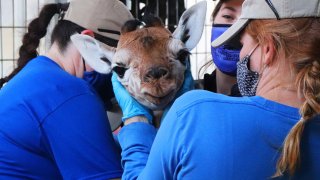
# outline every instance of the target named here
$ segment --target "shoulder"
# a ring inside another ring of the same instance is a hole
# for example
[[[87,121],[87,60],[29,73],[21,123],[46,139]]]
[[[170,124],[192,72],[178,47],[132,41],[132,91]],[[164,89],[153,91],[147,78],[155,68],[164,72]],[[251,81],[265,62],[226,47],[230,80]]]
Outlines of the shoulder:
[[[248,116],[252,116],[252,112],[260,111],[258,105],[253,101],[249,98],[245,97],[232,97],[203,90],[194,90],[186,93],[177,99],[172,106],[168,112],[164,120],[163,124],[167,123],[171,124],[168,126],[180,126],[184,129],[190,126],[191,129],[194,129],[195,124],[209,127],[208,124],[212,125],[212,128],[220,127],[221,125],[218,123],[232,123],[236,122],[239,123],[242,121],[249,121]],[[237,119],[241,119],[240,121]]]
[[[192,127],[194,123],[206,126],[211,123],[214,127],[213,128],[220,126],[220,123],[236,123],[245,124],[252,121],[252,119],[256,119],[257,116],[261,117],[267,114],[270,115],[277,111],[278,108],[273,105],[270,109],[266,106],[265,99],[258,97],[232,97],[203,90],[194,90],[186,93],[177,99],[172,106],[168,112],[165,119],[174,119],[175,125],[180,124],[184,126],[187,122]],[[213,125],[218,123],[219,125]]]
[[[77,98],[84,95],[88,98],[91,98],[93,102],[99,102],[96,97],[96,93],[88,83],[81,79],[74,76],[70,74],[65,71],[52,60],[43,56],[39,56],[31,61],[0,91],[8,97],[16,97],[9,99],[7,98],[11,105],[18,104],[22,102],[29,102],[23,105],[32,106],[32,109],[36,109],[41,116],[42,117],[71,99]]]
[[[39,56],[31,61],[28,67],[22,72],[26,76],[23,80],[31,84],[29,87],[34,84],[34,88],[39,90],[52,91],[51,93],[55,92],[59,93],[55,95],[79,94],[88,93],[92,91],[92,90],[88,83],[82,79],[74,76],[65,71],[52,60],[44,56]]]
[[[209,91],[203,90],[193,90],[184,94],[176,100],[173,106],[178,107],[181,109],[187,108],[193,106],[203,104],[208,104],[208,103],[212,105],[215,104],[220,104],[218,105],[225,104],[254,104],[254,103],[250,98],[244,97],[232,97],[221,94],[215,93]]]

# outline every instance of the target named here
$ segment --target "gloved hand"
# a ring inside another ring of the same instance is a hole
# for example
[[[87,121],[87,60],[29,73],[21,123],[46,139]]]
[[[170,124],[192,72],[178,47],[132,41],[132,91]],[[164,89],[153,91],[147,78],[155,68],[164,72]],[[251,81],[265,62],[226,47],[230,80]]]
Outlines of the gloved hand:
[[[122,110],[123,114],[122,121],[124,122],[129,118],[137,116],[141,116],[141,115],[145,116],[148,120],[151,125],[152,123],[152,116],[150,110],[145,107],[135,100],[124,87],[117,79],[118,77],[116,73],[113,73],[112,78],[112,83],[115,96],[118,103]]]

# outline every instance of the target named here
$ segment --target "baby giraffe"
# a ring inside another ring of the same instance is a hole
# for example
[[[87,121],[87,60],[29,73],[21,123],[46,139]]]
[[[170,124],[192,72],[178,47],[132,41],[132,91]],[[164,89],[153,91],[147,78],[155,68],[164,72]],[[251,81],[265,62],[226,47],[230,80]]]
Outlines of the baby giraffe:
[[[184,76],[189,55],[190,55],[190,50],[194,48],[199,41],[203,30],[206,12],[206,1],[201,1],[184,12],[174,33],[171,33],[163,24],[159,18],[151,16],[145,18],[143,23],[137,20],[131,20],[125,23],[122,28],[120,38],[116,49],[105,45],[103,45],[90,36],[78,34],[73,35],[71,39],[80,52],[84,59],[92,68],[101,73],[109,73],[113,71],[118,75],[118,79],[131,95],[139,102],[148,108],[154,110],[163,110],[175,97],[184,80]]]

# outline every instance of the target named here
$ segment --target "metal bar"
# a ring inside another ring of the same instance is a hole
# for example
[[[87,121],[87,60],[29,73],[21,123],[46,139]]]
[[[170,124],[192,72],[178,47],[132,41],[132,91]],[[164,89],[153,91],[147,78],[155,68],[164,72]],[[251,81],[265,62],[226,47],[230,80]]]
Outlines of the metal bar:
[[[133,6],[134,12],[135,13],[134,16],[139,19],[140,19],[139,14],[139,0],[133,0],[134,3],[133,4],[134,8]]]
[[[166,14],[166,16],[168,20],[168,28],[172,33],[174,29],[174,25],[178,22],[176,22],[175,15],[179,12],[176,6],[176,2],[178,2],[178,0],[172,1],[174,0],[167,0],[167,4],[168,10]]]
[[[165,1],[166,5],[166,10],[165,15],[166,13],[165,17],[166,16],[165,20],[167,21],[167,26],[169,29],[169,23],[170,23],[168,18],[169,10],[169,5],[168,0],[165,0],[166,2]]]
[[[12,0],[12,11],[13,17],[12,15],[13,21],[13,26],[12,31],[13,29],[12,36],[13,40],[12,43],[13,41],[12,46],[13,46],[12,49],[12,55],[13,59],[14,59],[15,59],[15,26],[14,28],[15,24],[15,11],[14,7],[15,3],[14,4],[15,0]],[[15,63],[14,63],[15,61],[13,60],[12,62],[13,68],[15,68]]]
[[[155,12],[156,16],[159,16],[159,0],[156,0],[156,5],[155,9],[156,7]]]
[[[25,18],[24,16],[25,19],[24,24],[24,28],[26,28],[27,20],[26,21],[27,17],[27,0],[25,0],[24,7],[25,5]]]
[[[1,43],[0,41],[1,45],[1,51],[0,49],[1,53],[1,58],[0,56],[1,60],[0,58],[1,64],[0,62],[1,66],[1,79],[4,75],[3,68],[3,43],[2,30],[2,26],[1,28],[2,24],[2,10],[1,12],[2,6],[2,0],[0,0],[0,26],[1,24],[0,29],[1,27],[0,31]]]
[[[174,1],[176,2],[176,9],[175,24],[174,29],[175,29],[179,21],[179,17],[180,13],[179,15],[180,11],[179,13],[180,5],[179,7],[180,1],[178,0]]]

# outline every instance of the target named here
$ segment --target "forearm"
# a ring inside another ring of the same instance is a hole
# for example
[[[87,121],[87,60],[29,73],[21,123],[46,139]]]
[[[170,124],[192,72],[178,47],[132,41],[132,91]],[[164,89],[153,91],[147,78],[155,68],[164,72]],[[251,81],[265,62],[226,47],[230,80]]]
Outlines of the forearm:
[[[125,179],[136,179],[145,167],[148,159],[149,153],[155,137],[156,133],[156,129],[152,125],[145,123],[143,118],[139,118],[139,115],[137,118],[133,119],[127,123],[121,130],[119,134],[119,142],[121,146],[122,150],[122,164],[124,171],[122,178]],[[148,122],[146,118],[146,122]]]

